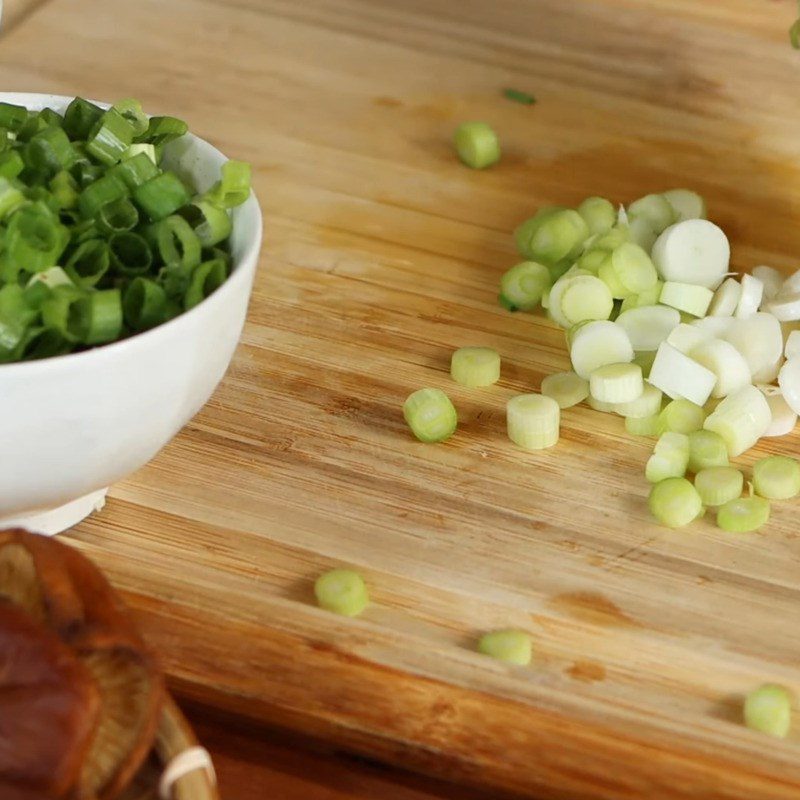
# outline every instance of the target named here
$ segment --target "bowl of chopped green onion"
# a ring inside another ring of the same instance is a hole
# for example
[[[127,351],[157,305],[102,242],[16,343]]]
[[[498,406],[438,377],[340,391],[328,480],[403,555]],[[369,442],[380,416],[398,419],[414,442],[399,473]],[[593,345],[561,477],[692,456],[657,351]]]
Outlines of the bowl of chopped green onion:
[[[212,145],[188,132],[186,123],[171,116],[146,116],[137,100],[124,100],[112,105],[53,95],[0,93],[0,414],[3,445],[0,449],[0,528],[18,526],[49,534],[60,532],[102,506],[108,486],[146,464],[208,400],[227,369],[243,328],[261,243],[261,211],[250,187],[250,165],[228,159]]]

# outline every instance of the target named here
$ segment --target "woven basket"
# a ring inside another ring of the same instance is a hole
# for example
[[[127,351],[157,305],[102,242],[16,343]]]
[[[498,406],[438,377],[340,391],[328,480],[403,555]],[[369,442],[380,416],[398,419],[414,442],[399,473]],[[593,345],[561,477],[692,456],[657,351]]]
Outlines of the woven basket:
[[[190,749],[198,747],[198,742],[189,724],[171,697],[167,696],[159,725],[154,751],[147,763],[141,769],[133,783],[119,800],[161,800],[159,793],[159,782],[166,767],[176,758]],[[169,800],[220,800],[214,776],[208,769],[196,769],[179,779],[172,785]]]

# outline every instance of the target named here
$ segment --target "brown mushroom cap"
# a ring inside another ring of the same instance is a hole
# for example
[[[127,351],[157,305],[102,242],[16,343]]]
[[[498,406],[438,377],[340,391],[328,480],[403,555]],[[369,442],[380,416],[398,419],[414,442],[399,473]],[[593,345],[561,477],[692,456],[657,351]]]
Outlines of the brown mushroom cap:
[[[126,609],[101,572],[77,550],[56,540],[16,530],[0,532],[0,594],[26,608],[33,617],[42,619],[74,653],[93,679],[101,700],[99,719],[81,769],[79,789],[83,794],[103,800],[114,798],[138,770],[153,744],[164,693],[163,677],[152,654],[139,636]]]

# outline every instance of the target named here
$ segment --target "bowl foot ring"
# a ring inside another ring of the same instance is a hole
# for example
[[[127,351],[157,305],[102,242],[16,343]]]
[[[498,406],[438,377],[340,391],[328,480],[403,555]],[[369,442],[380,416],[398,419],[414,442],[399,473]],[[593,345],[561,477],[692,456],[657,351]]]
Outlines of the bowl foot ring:
[[[60,533],[74,526],[94,512],[102,509],[105,504],[108,486],[56,508],[17,517],[0,519],[0,530],[10,528],[22,528],[29,531],[50,536]]]

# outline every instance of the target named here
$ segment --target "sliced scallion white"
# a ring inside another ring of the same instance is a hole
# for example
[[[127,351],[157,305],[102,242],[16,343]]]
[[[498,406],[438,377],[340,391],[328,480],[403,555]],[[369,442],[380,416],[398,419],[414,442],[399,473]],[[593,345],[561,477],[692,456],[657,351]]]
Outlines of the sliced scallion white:
[[[744,476],[739,470],[729,466],[718,466],[700,470],[695,476],[695,487],[699,492],[703,505],[715,507],[722,505],[741,496],[744,483]]]
[[[775,386],[761,384],[756,387],[765,395],[771,411],[771,422],[764,436],[769,437],[778,437],[783,436],[793,431],[797,422],[798,414],[790,408],[783,396],[781,389]]]
[[[660,234],[677,220],[675,209],[664,195],[658,194],[649,194],[635,201],[628,206],[627,213],[630,221],[640,217],[645,219],[656,234]]]
[[[707,415],[704,408],[686,399],[678,398],[667,404],[660,413],[659,422],[659,433],[663,433],[668,431],[680,433],[687,435],[693,432],[701,430]]]
[[[424,388],[412,393],[406,400],[403,407],[403,411],[405,419],[415,436],[422,442],[431,443],[445,440],[455,432],[458,422],[457,413],[451,401],[443,391],[437,388]]]
[[[661,291],[660,302],[696,317],[701,317],[705,315],[714,296],[714,292],[706,287],[692,284],[670,281],[665,281]]]
[[[781,500],[790,499],[800,494],[800,464],[796,459],[785,456],[776,455],[760,459],[753,467],[753,489],[759,496],[773,500]]]
[[[613,251],[611,261],[617,278],[627,292],[638,294],[653,289],[658,281],[658,275],[651,259],[647,252],[637,244],[631,242],[620,245]]]
[[[787,335],[784,352],[786,359],[796,358],[800,356],[800,330],[793,330]]]
[[[771,413],[766,398],[756,387],[749,385],[723,399],[712,414],[705,419],[704,428],[718,433],[725,441],[728,448],[729,457],[736,457],[750,448],[765,434],[771,423]]]
[[[613,299],[610,291],[603,281],[592,275],[566,277],[566,283],[561,294],[560,307],[562,316],[570,325],[589,320],[605,320],[609,318],[613,309]],[[553,308],[551,304],[551,313]]]
[[[659,237],[652,248],[652,257],[660,275],[664,281],[693,284],[715,290],[729,271],[730,245],[724,233],[718,226],[704,219],[691,219],[679,222],[667,228]]]
[[[690,472],[697,473],[707,468],[729,466],[726,442],[718,434],[707,430],[698,430],[689,434],[690,454],[688,468]]]
[[[507,425],[508,435],[512,442],[525,449],[536,450],[547,448],[556,444],[559,438],[560,410],[558,403],[554,399],[538,394],[527,394],[514,397],[507,404]]]
[[[689,437],[684,434],[673,432],[661,433],[655,446],[654,451],[647,463],[645,471],[646,479],[652,483],[657,483],[667,478],[674,477],[683,477],[687,469],[690,455]]]
[[[695,325],[686,323],[680,323],[671,331],[666,340],[667,343],[681,352],[687,355],[699,345],[713,337],[711,333]]]
[[[550,272],[546,266],[533,261],[524,261],[509,269],[502,277],[500,283],[500,294],[505,306],[522,310],[532,310],[541,302],[542,294],[551,286],[551,277]]]
[[[742,292],[742,286],[738,281],[733,278],[726,278],[716,291],[708,310],[708,316],[733,316],[737,309]]]
[[[589,395],[589,382],[574,372],[570,371],[549,375],[543,379],[541,385],[541,393],[545,396],[554,399],[561,409],[568,408],[583,402]]]
[[[462,385],[475,388],[491,386],[499,380],[501,365],[500,355],[494,349],[486,347],[463,347],[455,351],[451,358],[451,376],[453,380]]]
[[[593,371],[608,364],[627,363],[633,361],[634,351],[627,334],[621,327],[610,321],[592,321],[580,327],[573,336],[570,351],[570,355],[575,373],[588,380]]]
[[[741,294],[735,312],[736,318],[748,318],[757,312],[762,303],[764,288],[764,284],[757,278],[751,275],[744,274],[741,279]]]
[[[731,320],[727,330],[721,332],[716,335],[729,342],[740,352],[747,362],[752,376],[773,365],[781,358],[784,344],[781,326],[777,319],[770,313],[758,312],[747,318]]]
[[[780,322],[787,322],[800,320],[800,292],[786,294],[782,291],[765,306],[766,310],[777,318]]]
[[[644,386],[641,369],[638,365],[631,363],[618,363],[603,366],[593,371],[590,376],[590,392],[592,397],[603,402],[615,404],[633,402],[642,395]]]
[[[693,485],[683,477],[672,477],[656,483],[651,490],[648,501],[649,508],[654,517],[664,525],[674,528],[685,526],[695,520],[702,512],[702,502],[699,494]]]
[[[742,497],[731,500],[719,507],[717,514],[717,526],[728,532],[739,533],[745,533],[757,530],[769,521],[770,511],[770,506],[768,501],[762,497],[753,496],[749,497]]]
[[[660,345],[680,323],[680,314],[676,309],[661,305],[651,305],[631,309],[620,313],[615,322],[625,330],[635,351],[656,351]]]
[[[648,378],[649,382],[673,399],[684,398],[700,406],[704,405],[711,395],[716,382],[715,374],[669,344],[665,342],[660,345]]]
[[[745,359],[731,343],[722,339],[710,339],[696,346],[689,354],[691,358],[714,373],[716,377],[716,382],[712,393],[712,397],[725,397],[751,383],[751,376],[749,367]]]
[[[617,219],[617,212],[613,204],[607,199],[600,197],[589,197],[578,206],[577,211],[583,218],[586,223],[591,234],[595,235],[605,233],[615,226]]]
[[[752,275],[760,280],[764,285],[764,299],[768,301],[775,297],[781,291],[784,281],[784,275],[777,270],[768,266],[758,266],[752,269]]]
[[[778,376],[778,382],[784,398],[789,407],[796,413],[800,414],[800,358],[795,357],[787,360],[782,367]]]
[[[657,239],[658,235],[652,227],[648,219],[642,216],[638,216],[628,221],[627,228],[629,241],[639,246],[649,254],[651,251]]]
[[[662,402],[662,392],[655,387],[647,383],[638,397],[633,400],[616,404],[615,408],[615,412],[620,415],[627,418],[644,418],[658,415],[660,411]]]
[[[705,219],[707,216],[707,208],[705,200],[696,192],[686,189],[679,189],[666,190],[663,195],[673,208],[678,222],[693,219]]]
[[[792,699],[788,690],[781,686],[773,684],[765,684],[747,694],[744,704],[744,719],[747,727],[777,738],[785,738],[791,729]]]

